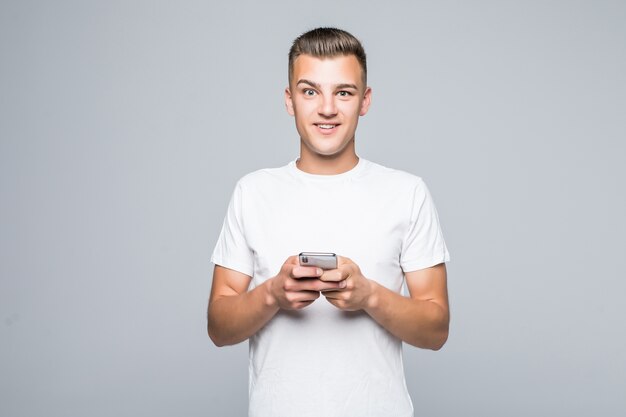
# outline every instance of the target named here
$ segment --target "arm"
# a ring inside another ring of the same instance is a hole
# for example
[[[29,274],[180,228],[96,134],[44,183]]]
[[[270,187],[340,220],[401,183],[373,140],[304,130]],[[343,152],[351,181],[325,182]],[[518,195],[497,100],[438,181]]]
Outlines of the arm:
[[[323,270],[313,267],[300,267],[296,256],[291,256],[285,262],[276,276],[268,279],[251,291],[246,291],[252,278],[240,272],[216,265],[214,269],[213,281],[207,315],[207,329],[209,336],[216,346],[220,346],[236,344],[247,339],[258,331],[281,309],[295,310],[304,308],[314,302],[320,295],[320,290],[336,289],[343,288],[344,283],[336,282],[323,282],[317,278],[322,275]]]
[[[445,263],[405,274],[410,297],[403,296],[363,276],[358,266],[348,258],[339,257],[339,268],[324,274],[320,279],[331,281],[346,281],[345,290],[323,292],[324,296],[335,306],[344,310],[363,310],[388,331],[405,342],[417,347],[438,350],[443,346],[448,337],[449,313],[447,287],[447,276]]]
[[[391,333],[405,342],[417,347],[438,350],[444,345],[448,336],[449,320],[449,312],[447,288],[447,275],[445,262],[435,266],[416,271],[409,272],[405,274],[410,297],[405,297],[372,281],[372,293],[365,311]]]
[[[215,345],[220,346],[236,344],[245,340],[262,328],[274,315],[278,310],[276,303],[272,301],[269,291],[269,280],[250,291],[246,291],[252,278],[240,272],[217,265],[215,265],[207,315],[208,320],[207,327],[209,336]]]

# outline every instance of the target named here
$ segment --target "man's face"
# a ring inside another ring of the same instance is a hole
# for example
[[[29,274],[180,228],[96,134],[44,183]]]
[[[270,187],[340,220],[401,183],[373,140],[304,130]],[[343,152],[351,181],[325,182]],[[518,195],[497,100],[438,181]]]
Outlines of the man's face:
[[[285,92],[286,110],[295,117],[296,127],[303,142],[310,151],[319,155],[330,156],[339,154],[354,137],[359,117],[367,113],[370,102],[371,90],[363,84],[360,66],[356,57],[352,55],[321,59],[306,55],[300,55],[293,64],[293,73],[290,85]]]

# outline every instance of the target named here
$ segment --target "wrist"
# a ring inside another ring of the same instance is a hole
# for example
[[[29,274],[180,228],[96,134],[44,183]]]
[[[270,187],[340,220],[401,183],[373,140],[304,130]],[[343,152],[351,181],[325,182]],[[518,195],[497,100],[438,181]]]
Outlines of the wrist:
[[[264,291],[265,306],[273,308],[278,305],[278,301],[273,292],[273,284],[276,277],[272,277],[265,281],[263,285]]]
[[[374,309],[378,306],[379,300],[379,291],[380,287],[378,283],[373,280],[369,279],[368,278],[368,282],[370,287],[369,295],[366,301],[366,310]]]

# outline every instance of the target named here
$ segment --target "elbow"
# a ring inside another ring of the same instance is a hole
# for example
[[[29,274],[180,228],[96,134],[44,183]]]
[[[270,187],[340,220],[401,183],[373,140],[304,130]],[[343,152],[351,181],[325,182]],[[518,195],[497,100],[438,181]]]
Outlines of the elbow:
[[[449,333],[447,328],[446,327],[445,331],[441,331],[437,336],[433,338],[431,345],[429,347],[430,350],[437,351],[441,350],[441,349],[445,344],[448,338]]]
[[[221,347],[234,345],[240,342],[242,340],[239,340],[231,334],[225,329],[221,329],[216,326],[209,321],[207,328],[207,332],[210,339],[216,347]]]
[[[211,323],[210,316],[207,323],[207,333],[209,337],[213,344],[217,347],[222,347],[227,345],[228,344],[226,340],[222,337],[215,331],[215,326]]]
[[[431,335],[430,342],[430,346],[427,348],[434,351],[440,351],[447,341],[448,340],[449,332],[450,317],[448,311],[440,311],[440,315],[437,316],[435,323],[437,323],[436,327]]]
[[[448,338],[448,329],[439,329],[441,330],[427,332],[416,335],[416,338],[412,340],[405,340],[405,342],[419,348],[424,349],[435,351],[439,351],[445,344]]]
[[[208,335],[210,339],[216,347],[222,347],[227,346],[233,344],[224,338],[217,335],[209,329],[208,331]]]
[[[208,331],[208,335],[210,339],[216,347],[222,347],[226,345],[223,341],[218,338],[211,330],[209,326]]]
[[[220,331],[220,327],[216,321],[214,315],[211,311],[211,304],[207,311],[207,333],[212,343],[217,347],[221,347],[225,346],[229,344],[224,336],[224,332]]]
[[[446,315],[446,317],[439,320],[435,327],[432,328],[430,332],[425,333],[425,337],[423,341],[423,345],[422,347],[430,350],[437,351],[441,350],[447,341],[449,334],[449,319]]]

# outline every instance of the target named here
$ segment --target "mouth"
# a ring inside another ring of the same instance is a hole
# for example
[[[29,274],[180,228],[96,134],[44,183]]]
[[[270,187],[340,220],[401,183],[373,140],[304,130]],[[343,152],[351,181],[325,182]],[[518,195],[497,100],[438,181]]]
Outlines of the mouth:
[[[333,123],[314,123],[314,124],[318,129],[320,131],[323,133],[328,134],[334,132],[334,130],[341,124]]]

